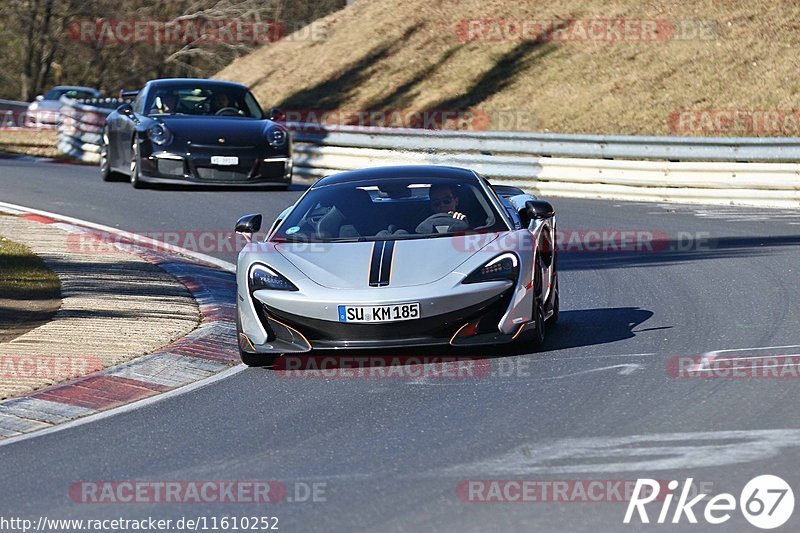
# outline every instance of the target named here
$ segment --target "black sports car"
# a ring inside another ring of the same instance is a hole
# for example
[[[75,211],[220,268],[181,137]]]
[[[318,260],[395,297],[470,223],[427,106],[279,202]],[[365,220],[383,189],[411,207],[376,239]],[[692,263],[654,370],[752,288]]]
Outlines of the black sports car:
[[[290,133],[274,120],[277,110],[272,110],[267,117],[250,91],[244,85],[224,81],[200,79],[163,79],[149,81],[139,92],[125,94],[136,97],[132,104],[123,104],[107,117],[102,136],[100,166],[103,179],[109,181],[128,176],[133,187],[141,187],[145,183],[164,183],[235,186],[272,185],[285,188],[292,182],[292,153]]]

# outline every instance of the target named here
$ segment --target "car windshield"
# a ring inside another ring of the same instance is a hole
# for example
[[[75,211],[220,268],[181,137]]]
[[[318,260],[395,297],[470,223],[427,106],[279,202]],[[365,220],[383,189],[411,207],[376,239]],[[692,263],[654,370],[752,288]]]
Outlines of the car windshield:
[[[92,91],[77,89],[50,89],[43,98],[46,100],[59,100],[63,96],[73,99],[78,99],[93,98],[96,96]]]
[[[145,107],[147,115],[190,115],[240,117],[262,119],[263,113],[252,94],[246,89],[233,86],[213,85],[172,85],[164,87],[157,87],[150,91]]]
[[[397,178],[388,180],[350,182],[319,187],[308,192],[277,229],[270,240],[297,242],[336,242],[425,238],[449,236],[459,234],[503,231],[508,228],[477,181],[470,181],[436,178]]]

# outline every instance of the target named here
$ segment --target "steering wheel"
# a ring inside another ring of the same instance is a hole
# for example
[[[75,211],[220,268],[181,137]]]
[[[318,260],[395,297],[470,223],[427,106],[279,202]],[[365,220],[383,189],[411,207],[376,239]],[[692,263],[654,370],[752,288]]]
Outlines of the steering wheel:
[[[467,221],[455,219],[451,213],[434,213],[421,222],[414,231],[418,234],[430,234],[437,233],[434,228],[437,226],[446,225],[450,231],[461,231],[469,229]]]
[[[238,116],[239,114],[239,110],[233,107],[224,107],[215,112],[215,115],[222,116],[220,115],[231,116]]]

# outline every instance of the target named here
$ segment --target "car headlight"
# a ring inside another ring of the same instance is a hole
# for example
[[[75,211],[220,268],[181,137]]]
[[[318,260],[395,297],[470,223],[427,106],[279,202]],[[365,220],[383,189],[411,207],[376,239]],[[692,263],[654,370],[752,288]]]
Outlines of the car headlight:
[[[281,290],[296,291],[299,289],[282,275],[262,264],[255,264],[250,268],[249,275],[250,290],[253,291],[262,289]]]
[[[39,103],[38,102],[35,102],[31,103],[28,109],[30,110],[28,111],[35,111],[38,109],[39,105]]]
[[[493,281],[501,281],[506,280],[517,281],[519,274],[519,261],[516,255],[512,253],[505,253],[493,259],[480,268],[474,271],[464,279],[463,283],[475,283]]]
[[[158,145],[164,145],[168,144],[171,140],[171,134],[167,128],[162,124],[157,124],[147,130],[147,135],[151,142]]]
[[[279,149],[284,147],[288,144],[289,140],[289,133],[285,128],[281,127],[274,127],[269,129],[267,133],[267,140],[269,145],[274,148]]]

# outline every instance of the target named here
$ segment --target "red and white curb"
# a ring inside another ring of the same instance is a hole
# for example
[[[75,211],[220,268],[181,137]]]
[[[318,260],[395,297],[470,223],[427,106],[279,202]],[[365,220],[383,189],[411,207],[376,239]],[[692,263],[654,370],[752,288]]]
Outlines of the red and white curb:
[[[100,232],[111,232],[124,238],[119,246],[162,268],[183,283],[197,302],[202,318],[200,326],[185,337],[174,342],[155,353],[66,382],[0,402],[0,443],[19,439],[32,432],[53,429],[59,425],[118,409],[133,403],[160,395],[169,396],[182,390],[202,385],[221,373],[228,375],[240,361],[236,343],[235,308],[236,285],[233,265],[192,251],[179,249],[103,226],[46,212],[0,202],[0,209],[37,222],[54,225],[70,233],[80,233],[100,236]],[[127,237],[132,244],[125,244]]]

